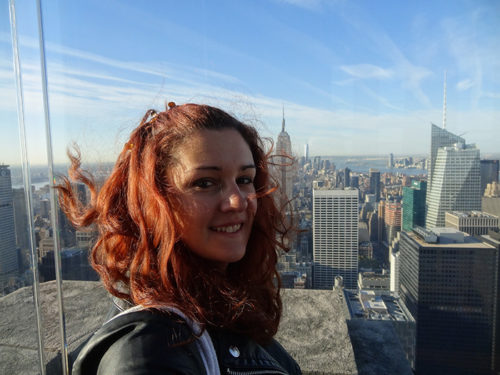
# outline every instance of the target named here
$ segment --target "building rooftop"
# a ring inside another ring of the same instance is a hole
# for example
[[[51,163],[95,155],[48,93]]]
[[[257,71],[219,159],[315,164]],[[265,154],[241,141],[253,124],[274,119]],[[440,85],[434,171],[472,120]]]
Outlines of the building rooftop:
[[[374,299],[366,300],[368,301],[363,301],[363,305],[364,309],[369,309],[373,310],[378,311],[378,310],[386,312],[387,310],[386,306],[383,300],[379,297],[375,297]]]
[[[388,274],[377,273],[372,271],[368,271],[366,272],[361,272],[360,274],[363,279],[384,280],[390,278],[390,275]]]
[[[482,218],[498,218],[497,216],[481,211],[454,211],[448,212],[447,210],[446,214],[452,215],[456,217],[463,218],[471,218],[475,217]]]
[[[317,187],[319,188],[314,188],[313,191],[314,195],[318,197],[325,196],[329,197],[332,196],[340,196],[345,197],[343,196],[357,197],[359,193],[358,194],[358,189],[349,187],[341,188],[321,187]]]
[[[460,249],[461,248],[468,249],[475,248],[479,249],[483,248],[485,249],[493,247],[481,241],[476,238],[465,233],[459,231],[453,228],[433,228],[432,230],[437,236],[439,241],[436,243],[432,242],[430,243],[425,241],[422,237],[418,235],[414,232],[405,232],[408,236],[414,240],[423,247],[427,247],[429,246],[436,247]],[[453,234],[457,232],[463,234],[463,239],[459,242],[453,242],[450,238],[450,234],[454,235]]]
[[[407,321],[408,317],[399,303],[399,298],[388,292],[385,294],[378,295],[373,291],[362,290],[357,292],[346,291],[346,301],[348,305],[348,310],[352,319],[354,320],[358,319],[371,320],[395,321],[402,322]]]

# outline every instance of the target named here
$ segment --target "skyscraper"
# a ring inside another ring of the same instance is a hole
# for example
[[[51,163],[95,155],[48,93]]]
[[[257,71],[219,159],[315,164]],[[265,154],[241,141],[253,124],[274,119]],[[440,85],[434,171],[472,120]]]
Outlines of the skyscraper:
[[[13,202],[11,178],[11,173],[8,165],[0,165],[0,283],[6,282],[8,278],[17,274],[18,270],[18,259],[16,245]]]
[[[481,180],[481,195],[483,195],[488,184],[494,182],[498,182],[499,170],[499,160],[480,160]]]
[[[380,200],[380,193],[381,189],[380,178],[380,171],[379,171],[375,169],[371,168],[369,169],[370,189],[370,193],[375,195],[375,198],[377,202]]]
[[[350,187],[351,183],[350,177],[351,171],[348,167],[345,167],[343,171],[344,187]]]
[[[310,145],[306,144],[304,146],[304,158],[306,162],[309,160],[309,146]]]
[[[358,191],[353,189],[347,190],[313,190],[313,247],[314,269],[314,289],[331,289],[334,284],[334,277],[342,276],[345,288],[356,289],[357,285],[358,263]]]
[[[498,341],[494,336],[499,314],[497,309],[499,264],[498,260],[498,240],[496,246],[474,238],[451,228],[434,229],[434,233],[418,227],[411,232],[401,232],[401,239],[399,244],[400,254],[399,294],[404,307],[410,312],[412,324],[408,325],[406,335],[413,338],[407,354],[416,374],[492,374]]]
[[[74,183],[72,186],[72,188],[76,191],[78,199],[84,206],[87,205],[87,188],[85,184],[81,183]]]
[[[387,201],[385,204],[385,212],[384,216],[385,226],[385,234],[386,238],[385,239],[388,245],[390,245],[395,237],[397,233],[401,231],[401,203],[397,201]]]
[[[431,141],[430,162],[429,166],[428,171],[429,180],[432,180],[435,165],[438,151],[439,148],[448,146],[452,146],[457,143],[465,143],[465,139],[450,132],[433,124],[431,126]]]
[[[385,201],[383,200],[378,203],[377,210],[377,218],[378,228],[377,234],[378,244],[380,244],[383,242],[385,234]]]
[[[378,216],[376,211],[372,211],[370,212],[369,212],[367,217],[369,234],[371,242],[378,243],[379,241],[378,217]]]
[[[388,161],[388,165],[387,163],[388,168],[393,168],[394,166],[394,155],[395,154],[391,153],[389,155]]]
[[[283,205],[288,200],[292,199],[293,188],[292,171],[293,171],[292,164],[292,152],[291,141],[289,136],[285,129],[285,121],[284,112],[283,110],[282,129],[278,136],[276,146],[276,153],[278,157],[277,177],[279,181],[282,194],[281,193],[280,202]]]
[[[493,333],[494,338],[493,347],[496,350],[492,350],[492,358],[491,362],[492,364],[491,368],[493,373],[497,374],[500,373],[500,305],[500,272],[497,272],[496,283],[496,316],[492,317],[495,323],[495,330]],[[490,230],[487,235],[484,235],[480,237],[483,242],[491,245],[495,247],[497,255],[497,262],[500,262],[500,232],[497,228],[496,230]]]
[[[430,157],[428,160],[428,182],[427,191],[430,193],[432,189],[433,176],[437,157],[438,149],[442,147],[452,146],[457,143],[465,143],[465,139],[462,138],[450,132],[433,124],[431,126],[431,144]],[[428,208],[430,195],[428,194],[426,198],[426,209]]]
[[[445,211],[464,211],[481,210],[480,171],[480,167],[479,150],[473,145],[466,145],[463,141],[450,146],[440,147],[438,148],[435,161],[432,167],[432,174],[427,199],[426,228],[444,227],[445,223]]]
[[[21,249],[29,249],[29,228],[27,211],[26,204],[25,193],[23,188],[19,189],[12,189],[13,197],[13,203],[15,224],[16,242],[17,247]]]
[[[355,175],[351,175],[350,180],[350,186],[353,188],[359,188],[359,176]]]
[[[415,225],[425,226],[425,207],[427,184],[425,181],[412,181],[411,187],[403,187],[402,217],[402,230],[411,231]]]
[[[389,251],[390,276],[390,291],[399,294],[399,288],[400,260],[400,256],[399,245],[401,236],[401,232],[398,232],[394,241],[390,244]]]

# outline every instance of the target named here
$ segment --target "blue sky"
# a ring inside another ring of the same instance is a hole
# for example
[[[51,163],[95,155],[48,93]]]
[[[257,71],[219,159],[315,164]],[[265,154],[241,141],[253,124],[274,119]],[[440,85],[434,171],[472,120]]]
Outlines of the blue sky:
[[[165,101],[206,103],[222,107],[256,126],[263,135],[275,138],[280,130],[283,105],[288,130],[297,153],[301,155],[305,142],[313,155],[424,154],[429,152],[430,122],[442,124],[443,76],[447,70],[447,128],[479,146],[483,156],[500,151],[500,3],[493,1],[408,2],[398,1],[244,0],[148,1],[100,1],[70,2],[62,1],[43,1],[51,118],[55,160],[63,162],[66,146],[74,141],[78,142],[87,158],[93,161],[114,159],[127,135],[148,107],[161,108]],[[17,0],[17,4],[29,153],[33,163],[43,162],[45,155],[35,8],[33,2]],[[8,6],[7,0],[0,0],[0,108],[2,133],[10,134],[0,142],[0,162],[19,163],[19,152]]]

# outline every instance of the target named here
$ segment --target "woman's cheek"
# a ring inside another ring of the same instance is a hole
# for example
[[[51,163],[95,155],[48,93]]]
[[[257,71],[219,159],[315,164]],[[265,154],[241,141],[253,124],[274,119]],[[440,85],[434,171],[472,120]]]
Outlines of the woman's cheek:
[[[257,199],[258,198],[250,198],[249,200],[248,207],[249,213],[253,216],[255,216],[257,211],[258,206]]]

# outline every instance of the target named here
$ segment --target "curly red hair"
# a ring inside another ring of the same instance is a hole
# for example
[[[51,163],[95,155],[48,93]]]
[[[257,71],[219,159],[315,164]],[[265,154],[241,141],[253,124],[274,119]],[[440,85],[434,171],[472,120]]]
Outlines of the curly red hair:
[[[115,164],[113,171],[99,191],[90,174],[81,168],[81,158],[77,149],[75,154],[68,153],[71,163],[69,174],[72,180],[85,183],[91,191],[91,202],[87,207],[83,207],[68,178],[64,177],[58,187],[60,205],[77,229],[96,224],[99,235],[91,254],[91,261],[108,291],[115,296],[146,306],[170,305],[176,307],[205,327],[224,328],[247,335],[259,341],[266,341],[276,334],[282,310],[279,288],[280,282],[276,267],[278,249],[286,250],[283,239],[287,230],[284,218],[271,195],[275,188],[268,169],[270,152],[265,153],[263,142],[254,128],[244,124],[220,109],[205,105],[189,104],[174,107],[169,104],[170,109],[159,113],[153,110],[147,112],[138,127],[134,130]],[[225,273],[218,271],[208,262],[187,249],[180,239],[180,224],[176,221],[175,208],[178,204],[174,184],[166,179],[166,171],[176,163],[172,156],[175,148],[192,133],[202,129],[219,130],[228,128],[237,130],[250,147],[256,167],[255,187],[258,201],[258,208],[245,255],[240,261],[230,264]]]

